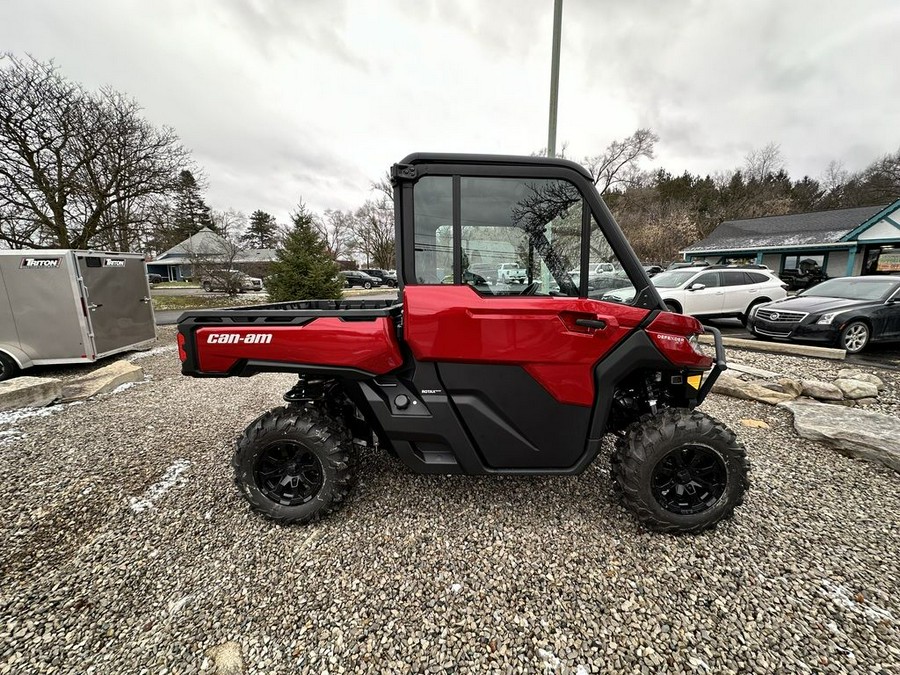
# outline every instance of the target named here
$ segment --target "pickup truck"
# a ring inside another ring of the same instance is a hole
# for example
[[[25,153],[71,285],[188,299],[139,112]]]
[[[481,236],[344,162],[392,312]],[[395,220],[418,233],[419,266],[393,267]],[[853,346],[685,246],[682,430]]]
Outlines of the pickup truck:
[[[609,470],[622,501],[647,528],[673,532],[699,532],[730,516],[743,499],[749,468],[744,449],[728,426],[697,410],[726,364],[719,332],[711,327],[717,354],[711,358],[697,344],[704,327],[694,318],[669,312],[583,168],[567,160],[483,155],[412,154],[391,168],[395,196],[399,297],[389,300],[311,300],[185,313],[178,322],[178,349],[184,375],[201,378],[225,378],[267,372],[295,373],[298,381],[284,396],[286,405],[260,414],[238,440],[232,462],[236,484],[252,509],[279,522],[307,523],[341,507],[352,485],[354,457],[360,444],[385,448],[416,473],[553,475],[582,473],[600,454],[605,434],[617,436]],[[590,297],[586,275],[576,284],[568,271],[602,239],[635,290],[621,303]],[[492,284],[467,270],[466,255],[489,257],[501,240],[527,253],[529,264],[522,284]]]
[[[525,282],[527,277],[526,270],[517,263],[504,263],[499,266],[496,275],[497,282],[506,284],[515,283],[520,284]]]

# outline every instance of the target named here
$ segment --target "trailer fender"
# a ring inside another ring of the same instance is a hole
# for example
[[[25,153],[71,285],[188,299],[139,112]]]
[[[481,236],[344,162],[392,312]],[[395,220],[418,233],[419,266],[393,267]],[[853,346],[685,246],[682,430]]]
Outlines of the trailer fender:
[[[24,352],[20,349],[8,343],[0,343],[0,351],[10,357],[15,361],[19,368],[23,370],[31,367],[34,365],[32,359]]]

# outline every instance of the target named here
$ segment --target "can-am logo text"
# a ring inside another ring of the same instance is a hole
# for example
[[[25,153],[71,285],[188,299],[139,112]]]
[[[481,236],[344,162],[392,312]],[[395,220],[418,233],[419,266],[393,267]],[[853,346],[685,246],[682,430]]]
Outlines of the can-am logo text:
[[[60,264],[60,258],[38,258],[28,257],[21,260],[20,268],[57,268]]]
[[[244,335],[231,333],[215,333],[207,335],[207,343],[222,344],[269,344],[272,340],[272,334],[258,333],[249,333]]]

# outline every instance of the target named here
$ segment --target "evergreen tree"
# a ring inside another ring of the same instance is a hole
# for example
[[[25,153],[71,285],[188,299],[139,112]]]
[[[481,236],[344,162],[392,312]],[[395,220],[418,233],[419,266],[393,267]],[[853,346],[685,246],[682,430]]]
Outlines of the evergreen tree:
[[[274,217],[266,212],[259,210],[253,212],[250,218],[246,233],[241,238],[242,242],[253,248],[265,249],[275,247],[277,239],[276,235],[277,231],[277,225]]]
[[[321,236],[315,229],[312,215],[301,202],[298,206],[297,211],[291,215],[292,227],[278,251],[266,284],[271,302],[311,299],[340,299],[343,283],[336,264],[329,254],[327,247]]]
[[[210,210],[203,200],[200,187],[192,173],[188,170],[182,170],[179,175],[174,202],[173,223],[173,237],[179,242],[195,234],[205,227],[217,231],[210,214]]]

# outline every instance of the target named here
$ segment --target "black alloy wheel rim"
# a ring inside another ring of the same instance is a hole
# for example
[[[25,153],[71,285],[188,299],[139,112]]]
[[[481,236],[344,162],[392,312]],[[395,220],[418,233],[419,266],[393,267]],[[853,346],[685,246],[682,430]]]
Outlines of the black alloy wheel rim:
[[[291,441],[283,441],[268,446],[261,454],[256,463],[254,474],[256,485],[265,497],[278,504],[290,507],[299,506],[310,502],[323,486],[324,479],[322,465],[316,455],[299,443]]]
[[[727,482],[727,470],[721,456],[706,445],[686,444],[669,452],[654,467],[651,478],[651,488],[653,496],[664,510],[680,515],[693,515],[704,511],[712,507],[724,493]]]

